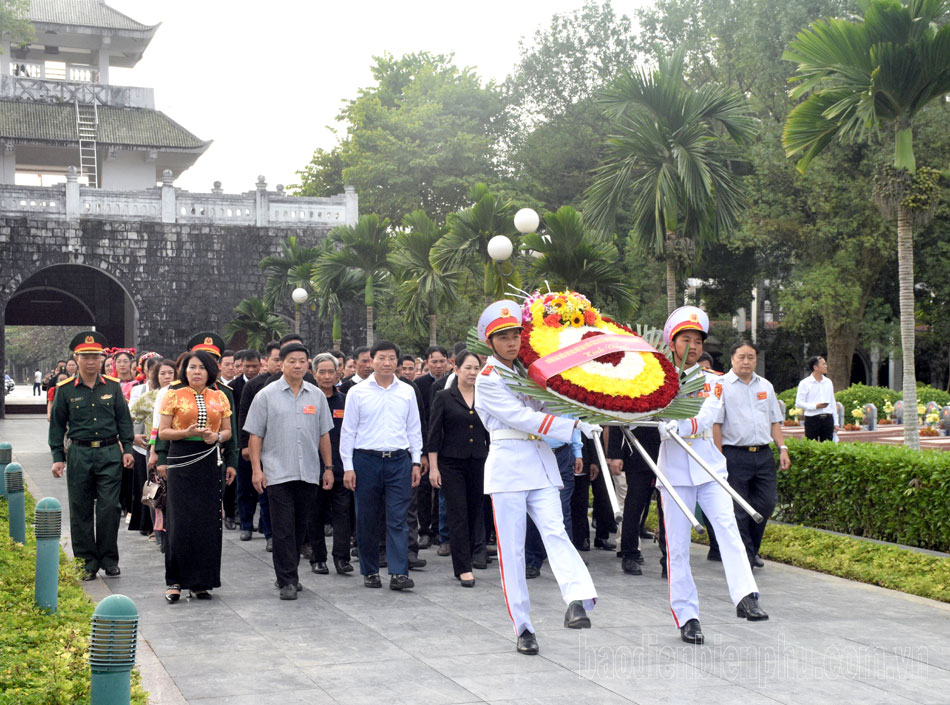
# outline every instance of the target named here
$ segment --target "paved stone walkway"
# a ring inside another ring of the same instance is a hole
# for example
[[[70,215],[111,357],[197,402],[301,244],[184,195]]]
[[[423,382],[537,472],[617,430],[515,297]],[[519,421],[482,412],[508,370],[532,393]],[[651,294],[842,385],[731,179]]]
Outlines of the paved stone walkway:
[[[657,547],[647,546],[643,577],[624,576],[614,555],[597,549],[586,554],[600,597],[590,631],[562,628],[564,606],[548,566],[530,585],[541,655],[536,657],[517,655],[495,564],[479,572],[475,589],[461,589],[453,577],[450,560],[423,550],[429,566],[412,574],[417,588],[407,593],[364,589],[358,577],[301,573],[304,589],[296,603],[278,601],[271,562],[262,538],[240,543],[237,531],[225,531],[221,586],[210,603],[187,600],[169,606],[163,599],[163,562],[153,543],[122,527],[120,539],[122,577],[88,584],[94,600],[116,591],[133,598],[141,614],[139,668],[153,704],[244,705],[350,703],[462,704],[491,702],[553,704],[677,703],[734,704],[950,703],[950,606],[770,562],[756,575],[770,622],[752,623],[736,619],[720,564],[707,562],[702,547],[694,547],[692,564],[701,596],[701,619],[708,643],[700,648],[681,643],[669,613],[666,582],[660,579]],[[65,481],[51,478],[45,419],[17,417],[0,422],[0,439],[14,443],[14,458],[24,466],[32,494],[66,499]]]

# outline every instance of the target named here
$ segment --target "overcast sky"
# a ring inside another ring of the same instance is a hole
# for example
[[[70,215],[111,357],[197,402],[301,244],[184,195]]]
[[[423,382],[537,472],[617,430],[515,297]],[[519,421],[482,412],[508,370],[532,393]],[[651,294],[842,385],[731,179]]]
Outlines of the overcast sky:
[[[417,51],[455,54],[457,66],[473,66],[484,79],[503,80],[519,59],[518,41],[525,36],[529,42],[538,27],[548,25],[552,15],[580,8],[584,0],[481,0],[477,3],[427,0],[330,2],[323,0],[106,0],[109,5],[145,24],[161,23],[141,62],[133,69],[112,69],[111,83],[154,87],[157,108],[201,138],[214,144],[175,184],[191,191],[210,191],[213,181],[220,180],[226,193],[252,190],[258,175],[265,175],[270,188],[296,182],[295,172],[305,166],[316,147],[331,148],[336,140],[326,126],[333,125],[343,100],[354,97],[358,89],[372,84],[369,68],[373,56],[388,52],[396,56]],[[631,15],[646,0],[613,0],[615,13]]]

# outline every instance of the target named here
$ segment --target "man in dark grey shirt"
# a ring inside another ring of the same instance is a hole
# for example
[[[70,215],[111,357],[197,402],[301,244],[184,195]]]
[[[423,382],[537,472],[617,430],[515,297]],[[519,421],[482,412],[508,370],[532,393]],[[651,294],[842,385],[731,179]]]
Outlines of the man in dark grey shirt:
[[[321,483],[320,458],[323,466],[322,483],[323,489],[331,489],[334,481],[331,446],[329,435],[333,423],[326,397],[318,388],[303,379],[309,367],[309,352],[302,343],[290,343],[280,349],[280,358],[283,373],[281,379],[263,388],[254,398],[248,411],[244,429],[249,435],[249,451],[253,472],[252,482],[259,493],[267,489],[273,537],[273,551],[276,582],[282,600],[294,600],[300,588],[297,570],[301,548],[306,536],[307,519],[317,501],[317,488]]]

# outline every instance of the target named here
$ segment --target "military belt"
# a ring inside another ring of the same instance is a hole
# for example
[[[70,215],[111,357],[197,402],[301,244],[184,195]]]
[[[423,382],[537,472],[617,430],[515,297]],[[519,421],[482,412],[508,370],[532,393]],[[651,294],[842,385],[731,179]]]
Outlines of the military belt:
[[[118,437],[109,438],[98,440],[93,440],[71,439],[71,442],[79,446],[96,448],[110,446],[119,442]]]

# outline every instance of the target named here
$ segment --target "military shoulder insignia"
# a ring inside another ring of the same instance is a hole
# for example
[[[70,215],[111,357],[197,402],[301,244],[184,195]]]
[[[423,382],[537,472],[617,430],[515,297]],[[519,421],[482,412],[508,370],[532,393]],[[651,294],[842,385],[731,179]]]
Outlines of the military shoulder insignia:
[[[491,365],[486,365],[483,369],[481,373],[483,375],[487,376],[491,374],[493,370],[493,366]]]
[[[709,373],[713,374],[717,376],[723,376],[724,374],[725,373],[712,369],[707,369],[706,372]]]
[[[218,386],[231,390],[231,386],[226,383],[222,381],[218,380],[216,383]]]
[[[104,379],[115,382],[121,384],[121,380],[115,377],[107,375],[102,375]]]
[[[183,387],[185,385],[179,380],[175,380],[169,385],[169,389],[175,389]]]
[[[56,387],[59,387],[74,381],[77,377],[73,376],[56,383]]]

